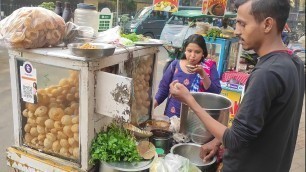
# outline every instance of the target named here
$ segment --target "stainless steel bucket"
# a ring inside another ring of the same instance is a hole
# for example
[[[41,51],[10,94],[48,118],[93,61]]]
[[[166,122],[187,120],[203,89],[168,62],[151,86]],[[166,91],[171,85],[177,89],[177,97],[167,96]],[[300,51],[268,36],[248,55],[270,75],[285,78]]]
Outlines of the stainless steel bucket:
[[[199,105],[211,116],[218,121],[226,126],[227,126],[229,117],[229,111],[232,105],[231,100],[221,95],[211,93],[199,92],[195,92],[191,93]],[[194,112],[186,105],[182,103],[181,111],[180,116],[181,117],[180,132],[188,135],[192,141],[199,144],[203,144],[206,143],[212,139],[213,137],[209,131],[206,128],[202,122]]]

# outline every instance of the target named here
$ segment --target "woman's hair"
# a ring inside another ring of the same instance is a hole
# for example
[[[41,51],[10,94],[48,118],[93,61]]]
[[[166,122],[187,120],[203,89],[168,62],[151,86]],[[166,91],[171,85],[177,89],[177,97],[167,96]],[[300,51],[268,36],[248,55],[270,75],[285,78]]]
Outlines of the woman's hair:
[[[33,82],[33,86],[36,90],[37,89],[37,85],[36,82]]]
[[[186,51],[186,47],[191,43],[197,44],[203,51],[203,55],[204,55],[201,60],[202,61],[207,57],[208,53],[205,40],[203,36],[198,34],[194,34],[192,35],[191,35],[184,41],[183,46],[183,55],[181,59],[186,59],[186,56],[184,52]]]

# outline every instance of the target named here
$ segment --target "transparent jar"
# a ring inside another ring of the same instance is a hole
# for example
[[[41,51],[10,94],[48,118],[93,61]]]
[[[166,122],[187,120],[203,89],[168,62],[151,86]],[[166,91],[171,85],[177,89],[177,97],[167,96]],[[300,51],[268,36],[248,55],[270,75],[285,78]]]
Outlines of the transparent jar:
[[[77,8],[74,13],[74,23],[79,26],[88,26],[93,28],[95,32],[96,34],[98,30],[99,21],[98,20],[98,12],[96,11],[96,7],[93,5],[83,3],[79,3],[78,5],[77,3]]]

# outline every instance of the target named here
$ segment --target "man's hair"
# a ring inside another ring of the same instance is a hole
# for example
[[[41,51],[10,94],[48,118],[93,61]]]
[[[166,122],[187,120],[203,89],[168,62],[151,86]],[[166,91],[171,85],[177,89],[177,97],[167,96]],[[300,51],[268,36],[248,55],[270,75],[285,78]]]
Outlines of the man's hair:
[[[252,1],[250,14],[254,16],[254,17],[257,22],[261,22],[268,17],[272,18],[276,21],[277,25],[277,31],[282,32],[288,18],[290,9],[290,4],[289,0],[236,0],[235,3],[236,8],[237,8],[245,3],[249,1]]]

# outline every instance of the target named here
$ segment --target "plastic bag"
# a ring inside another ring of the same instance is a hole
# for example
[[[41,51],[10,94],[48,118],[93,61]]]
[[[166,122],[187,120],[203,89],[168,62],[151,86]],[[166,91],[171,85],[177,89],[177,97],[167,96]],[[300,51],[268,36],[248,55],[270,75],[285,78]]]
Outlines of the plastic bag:
[[[121,36],[120,35],[120,30],[121,32],[120,26],[116,26],[116,27],[109,29],[100,33],[98,33],[97,38],[94,42],[109,43],[111,43],[119,40]]]
[[[178,116],[174,116],[170,118],[170,125],[169,130],[174,133],[178,133],[180,129],[180,118],[176,117]]]
[[[176,154],[168,153],[164,158],[164,159],[159,158],[154,162],[150,168],[150,172],[201,172],[199,168],[198,168],[189,161],[190,160],[186,158]]]
[[[57,45],[61,42],[63,37],[65,33],[65,23],[63,19],[55,13],[49,10],[39,7],[23,7],[16,10],[10,15],[0,22],[0,29],[1,38],[4,42],[7,47],[18,48],[35,48],[53,46]]]
[[[64,41],[65,45],[68,45],[70,43],[85,43],[93,41],[96,37],[95,36],[94,30],[92,27],[86,26],[79,26],[71,22],[67,22],[66,25],[66,29],[65,34],[63,39],[63,43]]]

